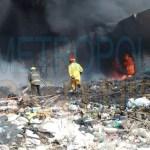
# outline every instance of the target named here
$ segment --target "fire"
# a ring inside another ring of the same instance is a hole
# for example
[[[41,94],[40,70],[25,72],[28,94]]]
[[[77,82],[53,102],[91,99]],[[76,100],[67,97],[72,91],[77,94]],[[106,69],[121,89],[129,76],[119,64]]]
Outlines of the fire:
[[[127,74],[130,78],[131,77],[135,74],[136,71],[135,70],[135,64],[133,59],[129,54],[125,54],[124,59],[124,64],[123,64],[126,69]]]
[[[123,69],[125,71],[121,72],[120,70],[120,66],[121,67],[119,63],[118,65],[116,61],[112,63],[114,64],[113,65],[115,69],[116,70],[112,72],[112,79],[119,80],[124,80],[133,76],[133,74],[134,76],[136,72],[135,67],[135,65],[133,57],[128,54],[125,54],[123,58],[123,65],[122,63]]]
[[[120,72],[114,71],[112,74],[112,78],[110,79],[115,80],[123,80],[127,79],[127,75],[119,73]]]

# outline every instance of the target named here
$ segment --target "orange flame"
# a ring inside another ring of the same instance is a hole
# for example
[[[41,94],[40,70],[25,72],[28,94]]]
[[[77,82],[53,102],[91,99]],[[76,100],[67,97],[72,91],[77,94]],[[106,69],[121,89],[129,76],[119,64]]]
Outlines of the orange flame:
[[[126,69],[126,70],[128,77],[133,77],[131,76],[135,75],[136,71],[135,70],[135,64],[133,59],[130,55],[129,57],[129,54],[125,54],[124,59],[124,66]]]
[[[115,70],[114,72],[113,70],[112,77],[111,79],[114,80],[126,80],[128,78],[132,77],[136,73],[134,60],[129,54],[125,54],[123,60],[123,66],[125,70],[126,73],[122,73],[118,71],[120,66],[115,62],[113,62],[113,63]]]

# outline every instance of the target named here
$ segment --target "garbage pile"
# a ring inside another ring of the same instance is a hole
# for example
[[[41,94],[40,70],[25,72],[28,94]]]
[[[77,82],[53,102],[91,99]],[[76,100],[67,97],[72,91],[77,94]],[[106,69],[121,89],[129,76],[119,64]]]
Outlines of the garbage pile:
[[[84,92],[86,96],[85,96],[88,101],[100,102],[101,103],[106,105],[113,104],[119,104],[124,105],[126,104],[128,99],[131,98],[139,98],[145,96],[149,98],[150,98],[150,76],[142,75],[139,77],[133,77],[126,80],[121,81],[117,80],[107,80],[93,81],[89,83],[84,85],[84,87],[83,94]]]
[[[33,150],[35,149],[40,150],[77,150],[75,149],[82,150],[111,150],[109,149],[118,150],[148,150],[150,147],[150,126],[149,109],[143,113],[149,114],[144,116],[145,118],[141,120],[134,115],[128,115],[135,112],[135,105],[138,101],[134,100],[134,105],[131,104],[124,110],[118,105],[115,104],[110,106],[95,102],[89,102],[86,106],[82,104],[82,99],[76,96],[72,97],[68,100],[63,100],[62,95],[61,96],[58,91],[58,95],[31,98],[29,95],[25,95],[26,99],[24,98],[16,100],[9,100],[0,99],[0,109],[5,108],[1,106],[4,105],[8,108],[1,111],[0,118],[0,149],[4,149]],[[143,99],[143,103],[139,105],[142,107],[145,105],[148,109],[149,100],[145,98],[141,98],[140,103]],[[35,103],[27,103],[31,101],[37,101]],[[127,101],[131,103],[131,99]],[[26,100],[26,102],[22,102]]]

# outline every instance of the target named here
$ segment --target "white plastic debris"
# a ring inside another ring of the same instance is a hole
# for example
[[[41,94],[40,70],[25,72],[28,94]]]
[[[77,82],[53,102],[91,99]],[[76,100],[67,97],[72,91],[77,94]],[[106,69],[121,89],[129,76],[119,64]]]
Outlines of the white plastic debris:
[[[137,148],[137,150],[149,150],[150,148],[148,147],[146,148]]]
[[[104,130],[106,133],[112,134],[117,133],[121,133],[125,131],[122,129],[113,128],[109,128],[105,127]]]
[[[41,143],[42,142],[38,139],[32,138],[26,138],[26,144],[30,146],[31,145],[40,145]]]
[[[73,147],[77,149],[84,148],[82,147],[87,147],[93,143],[94,139],[94,135],[93,135],[89,133],[82,133],[79,129],[80,126],[74,123],[70,120],[67,118],[63,118],[65,119],[53,119],[49,122],[41,124],[41,126],[39,128],[40,131],[46,131],[52,133],[55,137],[53,138],[59,141],[65,145],[66,145],[68,150],[72,148]]]
[[[140,128],[135,128],[137,129],[133,129],[131,132],[131,134],[133,134],[135,136],[139,136],[149,139],[150,137],[150,131],[149,133],[146,129]]]
[[[28,150],[24,147],[18,147],[18,150]]]
[[[143,98],[139,98],[135,100],[135,104],[139,107],[142,106],[146,107],[150,106],[150,100],[145,97],[141,97]]]
[[[70,104],[68,108],[70,111],[76,111],[80,108],[76,105]]]
[[[119,141],[117,144],[117,148],[116,146],[115,150],[137,150],[137,146],[134,144],[130,144],[124,141]]]
[[[16,120],[19,116],[20,115],[12,114],[8,114],[7,117],[8,117],[8,121],[12,121]]]
[[[99,89],[99,86],[95,85],[91,86],[93,87],[90,87],[91,90],[95,90]]]
[[[110,117],[111,116],[107,113],[102,113],[101,116],[102,119],[109,119]]]
[[[19,117],[15,120],[11,122],[19,126],[20,124],[20,126],[23,125],[23,126],[27,124],[29,122],[26,118],[22,117]]]
[[[54,106],[50,109],[52,109],[52,112],[60,112],[61,108],[57,106]]]
[[[48,146],[44,145],[39,145],[41,146],[37,146],[36,149],[37,150],[48,150],[50,148]]]
[[[0,150],[9,150],[9,147],[6,145],[0,145]]]
[[[5,100],[0,100],[0,111],[7,111],[5,110],[9,111],[13,111],[12,112],[17,110],[18,108],[17,101],[13,100],[9,100],[3,99]]]
[[[37,118],[33,119],[31,119],[30,122],[32,124],[38,124],[42,123],[42,120],[40,120]]]
[[[145,97],[140,97],[142,98],[133,99],[135,98],[130,98],[127,104],[127,105],[129,108],[140,107],[149,107],[150,105],[150,100]]]
[[[27,137],[39,139],[39,136],[35,134],[30,130],[26,130],[26,133]]]

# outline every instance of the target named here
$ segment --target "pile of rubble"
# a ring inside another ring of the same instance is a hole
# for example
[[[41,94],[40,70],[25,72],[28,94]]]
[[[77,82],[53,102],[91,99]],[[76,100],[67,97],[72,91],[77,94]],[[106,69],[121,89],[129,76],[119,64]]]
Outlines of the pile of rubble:
[[[150,124],[149,111],[150,101],[145,98],[140,98],[145,101],[143,102],[142,107],[146,103],[147,111],[143,112],[148,114],[143,117],[145,117],[143,120],[134,115],[136,106],[134,102],[133,106],[129,100],[129,106],[127,110],[121,110],[117,105],[107,106],[95,102],[91,102],[87,105],[82,105],[82,100],[74,96],[69,99],[69,101],[65,100],[59,100],[62,95],[58,94],[57,95],[41,97],[30,97],[29,95],[25,95],[19,99],[0,99],[1,106],[0,107],[1,112],[0,117],[0,149],[14,149],[23,150],[30,149],[45,150],[49,149],[54,150],[63,150],[73,150],[77,149],[84,150],[82,149],[94,150],[101,149],[107,150],[111,149],[120,150],[124,150],[128,149],[137,150],[149,149],[150,145]]]
[[[17,149],[20,150],[50,150],[85,150],[111,150],[109,149],[118,150],[148,150],[150,147],[150,103],[149,99],[145,97],[141,97],[140,99],[128,99],[128,101],[126,109],[121,109],[123,108],[116,104],[107,105],[97,102],[92,101],[84,105],[82,97],[83,96],[69,95],[67,99],[63,95],[62,89],[56,90],[49,95],[40,97],[32,96],[32,97],[27,94],[17,98],[15,97],[10,97],[6,99],[2,98],[0,100],[0,149],[13,150]],[[90,88],[95,92],[99,88],[96,84],[94,85],[92,84]]]
[[[150,98],[150,76],[143,75],[140,77],[134,77],[130,78],[127,80],[120,81],[118,80],[103,80],[91,82],[87,84],[84,85],[83,93],[85,93],[85,97],[87,100],[88,101],[100,102],[100,103],[109,105],[110,104],[119,104],[124,105],[126,104],[128,99],[132,97],[136,98],[146,96],[149,98]]]

